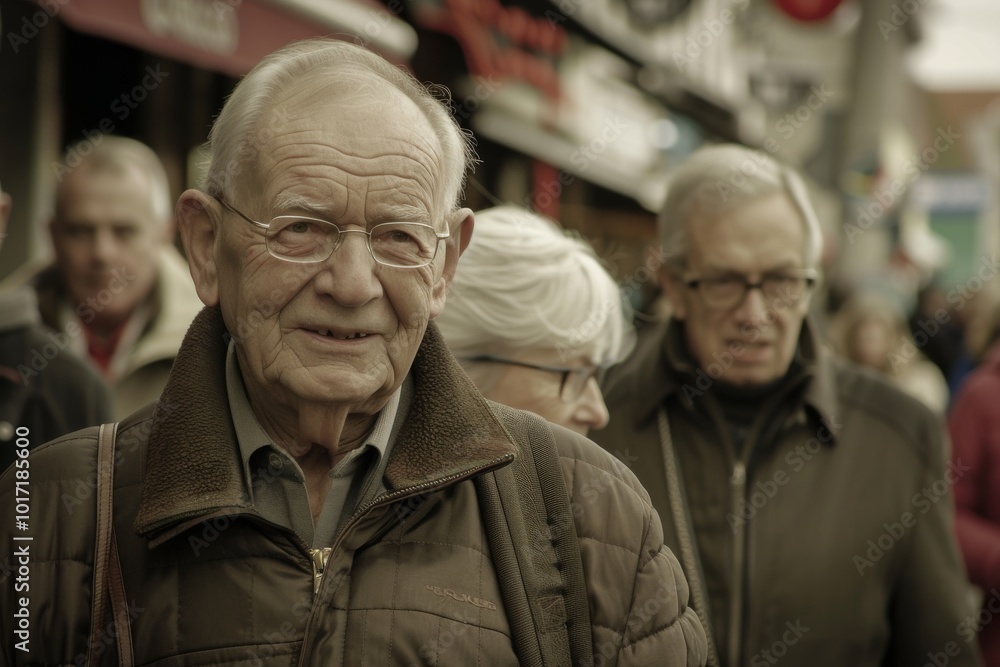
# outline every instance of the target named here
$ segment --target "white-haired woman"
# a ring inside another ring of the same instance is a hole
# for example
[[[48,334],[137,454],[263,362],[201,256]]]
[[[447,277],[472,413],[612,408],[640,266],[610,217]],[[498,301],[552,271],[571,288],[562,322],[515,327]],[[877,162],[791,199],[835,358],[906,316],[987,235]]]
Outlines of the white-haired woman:
[[[476,213],[474,235],[459,265],[444,312],[435,320],[450,348],[485,396],[510,406],[535,412],[550,421],[584,434],[591,428],[602,428],[609,419],[597,379],[603,369],[624,359],[634,344],[634,332],[626,317],[618,287],[586,242],[567,234],[554,222],[524,209],[509,204]]]

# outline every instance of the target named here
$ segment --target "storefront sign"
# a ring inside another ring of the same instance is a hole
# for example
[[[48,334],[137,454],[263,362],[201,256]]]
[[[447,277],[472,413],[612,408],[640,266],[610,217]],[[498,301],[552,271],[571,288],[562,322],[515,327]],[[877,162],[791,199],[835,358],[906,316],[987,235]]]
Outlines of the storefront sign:
[[[527,83],[552,100],[560,99],[561,93],[555,65],[565,48],[566,36],[564,29],[541,17],[534,16],[520,8],[503,6],[498,0],[423,0],[415,11],[416,19],[423,27],[452,35],[459,43],[465,54],[469,73],[475,77],[490,77],[518,79]]]

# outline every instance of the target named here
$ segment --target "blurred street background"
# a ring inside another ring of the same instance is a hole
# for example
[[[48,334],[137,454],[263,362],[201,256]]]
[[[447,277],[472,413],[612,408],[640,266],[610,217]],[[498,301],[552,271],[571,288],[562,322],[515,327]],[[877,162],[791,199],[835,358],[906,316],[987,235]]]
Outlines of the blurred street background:
[[[57,182],[74,158],[61,159],[66,146],[83,139],[98,143],[105,132],[134,137],[155,148],[167,166],[175,195],[199,183],[207,129],[233,84],[265,54],[293,39],[324,34],[367,45],[426,81],[448,86],[457,118],[475,135],[481,163],[469,181],[466,206],[477,209],[502,202],[528,205],[592,241],[637,311],[638,323],[657,317],[656,284],[645,267],[647,249],[655,244],[655,219],[673,167],[704,142],[739,141],[803,169],[825,230],[824,285],[813,306],[820,318],[856,290],[877,291],[913,315],[921,288],[963,323],[994,296],[1000,207],[1000,4],[987,0],[313,0],[3,0],[0,9],[0,179],[16,204],[0,257],[0,279],[29,274],[51,259],[46,230]]]

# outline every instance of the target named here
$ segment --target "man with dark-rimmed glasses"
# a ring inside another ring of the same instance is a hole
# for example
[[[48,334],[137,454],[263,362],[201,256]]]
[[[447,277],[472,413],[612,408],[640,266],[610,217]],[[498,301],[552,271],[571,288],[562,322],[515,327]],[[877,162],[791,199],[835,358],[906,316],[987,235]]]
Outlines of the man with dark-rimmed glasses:
[[[604,388],[611,424],[590,436],[612,451],[628,442],[632,468],[648,490],[665,526],[668,544],[679,555],[692,588],[692,601],[711,637],[709,663],[728,667],[774,665],[877,667],[881,665],[977,664],[976,648],[955,635],[970,607],[952,532],[952,510],[941,424],[929,411],[888,384],[828,356],[807,313],[812,292],[820,277],[821,231],[799,175],[765,155],[739,146],[713,146],[697,151],[674,173],[660,219],[661,251],[667,260],[657,276],[673,310],[671,319],[646,334],[631,358],[613,370]],[[938,487],[931,499],[919,494]]]

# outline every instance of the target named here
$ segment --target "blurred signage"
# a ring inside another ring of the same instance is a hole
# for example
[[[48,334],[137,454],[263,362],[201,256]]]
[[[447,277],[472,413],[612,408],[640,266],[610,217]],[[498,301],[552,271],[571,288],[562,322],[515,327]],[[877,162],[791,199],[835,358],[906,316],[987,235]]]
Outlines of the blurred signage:
[[[990,200],[990,190],[988,181],[982,176],[977,174],[944,174],[927,173],[916,182],[913,195],[915,204],[922,209],[935,212],[976,212],[986,209]]]
[[[397,43],[413,32],[412,28],[396,17],[388,17],[384,9],[376,11],[356,0],[323,0],[324,12],[311,11],[292,0],[92,0],[68,0],[61,5],[57,18],[76,30],[130,45],[143,51],[175,59],[202,68],[237,76],[245,74],[266,55],[292,41],[329,34],[339,35],[344,39],[363,39],[393,63],[404,64],[408,56],[403,49],[389,47],[382,38],[392,36]],[[345,26],[343,17],[353,18],[353,24]],[[52,0],[37,0],[43,7]]]
[[[659,209],[667,182],[665,148],[677,141],[677,127],[670,122],[666,111],[656,100],[634,86],[635,66],[606,49],[574,35],[559,66],[562,97],[558,104],[530,104],[524,87],[515,85],[501,86],[483,99],[481,107],[472,117],[472,127],[476,133],[561,170],[558,179],[545,182],[559,184],[558,190],[547,194],[556,199],[565,185],[579,178],[632,198],[651,211]]]
[[[238,41],[238,25],[233,6],[221,1],[208,3],[201,0],[141,0],[141,13],[144,24],[155,34],[172,37],[202,49],[228,55],[235,51]]]
[[[415,19],[422,27],[451,35],[458,41],[465,55],[470,74],[474,76],[522,80],[552,100],[560,99],[561,91],[555,65],[565,49],[566,35],[563,28],[544,18],[533,15],[521,8],[504,6],[497,0],[419,0],[414,12]]]

